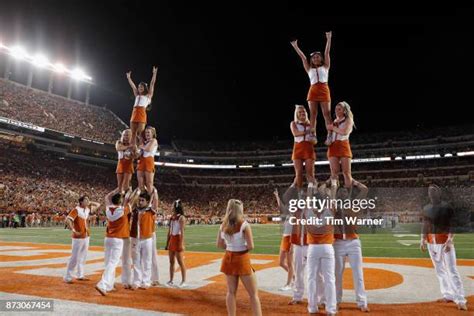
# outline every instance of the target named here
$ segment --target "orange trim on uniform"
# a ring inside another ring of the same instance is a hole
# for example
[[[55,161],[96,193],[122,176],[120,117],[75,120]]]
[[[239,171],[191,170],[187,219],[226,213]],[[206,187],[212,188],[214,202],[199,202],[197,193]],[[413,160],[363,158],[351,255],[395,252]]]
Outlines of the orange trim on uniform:
[[[254,270],[251,265],[250,258],[248,251],[236,252],[226,251],[224,257],[223,257],[220,271],[227,275],[251,275]]]
[[[148,172],[154,173],[155,171],[155,164],[154,157],[140,157],[140,158],[137,165],[137,171]]]
[[[296,245],[301,246],[301,235],[294,233],[292,235],[291,233],[290,240],[291,244],[292,244]],[[308,245],[307,240],[307,235],[305,232],[303,239],[303,245]]]
[[[308,232],[307,238],[308,244],[333,244],[334,242],[334,226],[330,225],[326,225],[322,231],[318,231],[322,233],[314,233]]]
[[[284,251],[289,252],[291,248],[291,236],[289,235],[285,235],[287,236],[282,236],[281,244],[280,246],[280,250]]]
[[[146,107],[145,107],[138,106],[133,108],[131,119],[130,121],[136,123],[146,123],[147,121]]]
[[[307,97],[307,101],[322,102],[330,102],[331,100],[329,87],[327,83],[323,83],[317,82],[319,83],[313,84],[311,85],[308,92]]]
[[[75,231],[80,233],[80,235],[79,236],[75,236],[73,232],[72,234],[72,238],[77,239],[83,239],[89,236],[90,236],[89,230],[87,229],[87,225],[86,220],[79,216],[78,217],[78,212],[76,208],[73,209],[73,210],[69,212],[68,217],[73,220],[73,227]]]
[[[307,141],[304,141],[297,143],[295,141],[293,149],[292,160],[303,160],[310,159],[314,160],[316,159],[316,155],[314,149],[314,144],[311,142]]]
[[[113,238],[126,238],[130,237],[130,233],[129,216],[130,210],[128,206],[128,205],[124,207],[124,214],[118,219],[114,221],[107,221],[106,233],[106,237]],[[119,207],[115,207],[117,208],[109,208],[112,212]]]
[[[331,157],[336,157],[341,158],[343,157],[352,158],[352,152],[350,146],[349,140],[335,140],[328,148],[327,154],[328,158]]]
[[[171,251],[179,252],[183,251],[183,248],[181,246],[181,234],[177,235],[170,235],[168,250]]]
[[[123,158],[118,161],[116,171],[117,174],[121,174],[125,173],[132,174],[134,173],[133,160],[131,159],[127,159]]]
[[[447,233],[439,233],[437,234],[428,234],[427,239],[429,244],[445,244],[449,236]]]
[[[340,240],[349,240],[358,239],[359,237],[357,233],[348,233],[346,234],[345,235],[345,239],[342,237],[344,237],[343,234],[334,234],[334,238]]]

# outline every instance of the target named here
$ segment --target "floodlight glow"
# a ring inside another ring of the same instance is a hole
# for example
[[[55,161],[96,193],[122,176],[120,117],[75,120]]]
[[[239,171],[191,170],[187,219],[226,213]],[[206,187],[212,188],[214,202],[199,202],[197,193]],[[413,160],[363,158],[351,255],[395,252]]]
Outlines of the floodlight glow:
[[[33,61],[32,61],[35,66],[40,67],[44,67],[48,65],[49,63],[49,61],[47,57],[41,54],[38,54],[33,57]]]
[[[14,58],[19,59],[24,59],[27,57],[27,53],[26,53],[25,49],[19,46],[14,46],[10,51],[11,54]]]
[[[53,68],[55,69],[53,70],[59,73],[64,73],[66,71],[66,67],[61,63],[56,63]]]
[[[84,72],[84,71],[78,68],[76,68],[71,72],[71,76],[73,79],[80,80],[91,80],[91,77],[87,76]]]

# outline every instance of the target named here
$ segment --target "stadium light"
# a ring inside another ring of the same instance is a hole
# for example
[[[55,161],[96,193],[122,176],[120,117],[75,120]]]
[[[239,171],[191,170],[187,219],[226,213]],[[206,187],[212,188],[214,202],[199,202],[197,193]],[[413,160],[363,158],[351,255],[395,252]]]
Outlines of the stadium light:
[[[47,57],[42,54],[37,54],[32,58],[34,59],[32,61],[34,65],[40,68],[46,67],[49,63],[49,61]]]
[[[76,80],[83,81],[92,81],[92,77],[88,75],[83,71],[79,67],[73,70],[67,68],[64,64],[60,63],[51,63],[45,55],[39,53],[33,56],[28,54],[26,50],[22,46],[18,45],[10,48],[2,42],[0,42],[0,48],[2,52],[13,57],[18,60],[23,60],[30,63],[37,67],[42,68],[46,68],[49,70],[59,73],[64,73]]]
[[[66,67],[61,63],[56,63],[53,67],[53,69],[55,72],[62,73],[66,72]]]
[[[14,46],[10,51],[11,54],[14,58],[19,59],[26,59],[27,55],[28,56],[24,48],[20,46]]]

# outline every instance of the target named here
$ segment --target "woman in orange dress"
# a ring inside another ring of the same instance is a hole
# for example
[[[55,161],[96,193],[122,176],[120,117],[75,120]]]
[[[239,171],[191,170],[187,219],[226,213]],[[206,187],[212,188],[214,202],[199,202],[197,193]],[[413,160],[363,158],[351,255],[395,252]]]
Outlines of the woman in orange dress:
[[[127,129],[122,132],[121,139],[116,142],[116,150],[118,154],[118,161],[116,170],[117,180],[117,187],[122,196],[130,186],[131,179],[134,172],[133,163],[134,153],[131,143],[131,138],[132,134],[130,129]]]
[[[348,103],[343,101],[336,105],[335,110],[336,118],[333,123],[327,125],[327,129],[332,132],[331,143],[328,148],[327,156],[330,163],[331,175],[331,186],[336,187],[341,167],[344,178],[344,186],[350,189],[353,183],[353,179],[351,173],[351,163],[352,155],[349,138],[354,126],[354,120],[352,111]]]
[[[140,82],[137,89],[137,87],[131,78],[131,71],[127,72],[127,78],[130,85],[133,91],[135,97],[135,101],[130,122],[131,131],[132,135],[132,139],[131,144],[135,147],[137,143],[136,142],[144,130],[147,122],[147,116],[146,111],[151,109],[150,105],[154,92],[154,88],[156,80],[157,70],[158,68],[154,66],[152,72],[153,70],[152,78],[149,86],[144,82]]]
[[[226,250],[221,266],[221,271],[226,275],[227,285],[227,290],[226,303],[228,315],[232,316],[237,314],[236,309],[236,296],[238,287],[239,279],[241,280],[250,297],[251,308],[253,315],[262,315],[260,300],[258,294],[258,288],[255,274],[250,262],[250,257],[248,252],[254,248],[252,232],[249,223],[244,220],[243,211],[243,204],[240,200],[230,199],[227,206],[226,214],[220,227],[217,237],[217,247]]]
[[[330,65],[330,52],[332,32],[326,32],[326,46],[324,56],[319,52],[314,52],[310,54],[310,58],[308,59],[298,46],[297,40],[292,41],[291,44],[301,59],[305,70],[307,72],[311,85],[307,96],[307,100],[310,110],[310,121],[312,136],[314,137],[313,142],[317,143],[316,134],[316,128],[318,109],[318,103],[322,110],[326,126],[331,123],[331,103],[330,90],[328,84],[328,80]]]
[[[173,281],[175,269],[175,261],[177,261],[180,267],[182,277],[182,281],[178,287],[182,288],[186,287],[186,268],[184,262],[184,258],[183,253],[185,248],[184,239],[184,231],[186,220],[182,204],[180,200],[176,200],[173,204],[173,214],[171,218],[170,223],[168,235],[168,241],[167,248],[169,252],[170,270],[170,279],[166,286],[173,287],[174,285]]]
[[[139,186],[142,191],[146,188],[149,193],[153,192],[153,185],[155,170],[155,164],[154,157],[157,151],[158,147],[158,143],[156,137],[156,131],[154,127],[149,126],[145,129],[144,136],[144,143],[139,147],[141,152],[137,167],[137,177]]]
[[[314,144],[311,140],[311,126],[307,116],[306,109],[301,105],[296,105],[294,115],[294,119],[289,126],[294,137],[294,144],[292,158],[294,165],[296,186],[300,189],[303,185],[303,169],[305,167],[308,186],[314,186],[315,182],[314,171],[314,164],[316,157],[314,149]]]

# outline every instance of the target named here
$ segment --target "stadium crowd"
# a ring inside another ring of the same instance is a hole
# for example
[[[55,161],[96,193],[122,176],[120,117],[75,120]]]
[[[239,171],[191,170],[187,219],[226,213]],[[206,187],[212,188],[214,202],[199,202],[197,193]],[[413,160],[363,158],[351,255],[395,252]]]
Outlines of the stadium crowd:
[[[77,136],[109,143],[114,143],[120,135],[120,131],[124,129],[124,125],[112,112],[107,109],[92,105],[88,105],[67,99],[62,97],[49,94],[40,90],[32,89],[0,78],[0,116],[8,118]]]

